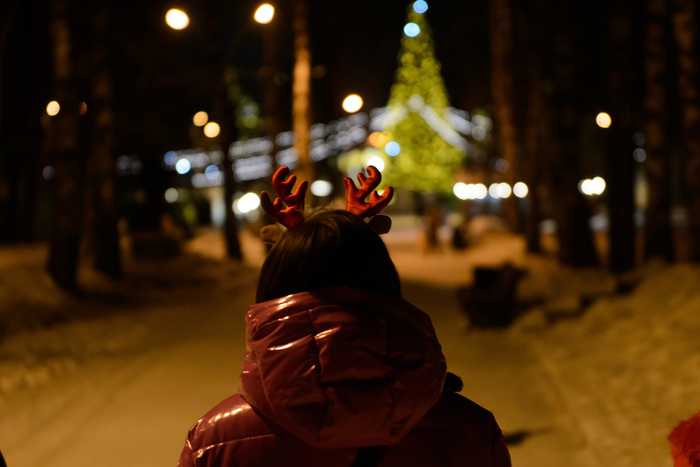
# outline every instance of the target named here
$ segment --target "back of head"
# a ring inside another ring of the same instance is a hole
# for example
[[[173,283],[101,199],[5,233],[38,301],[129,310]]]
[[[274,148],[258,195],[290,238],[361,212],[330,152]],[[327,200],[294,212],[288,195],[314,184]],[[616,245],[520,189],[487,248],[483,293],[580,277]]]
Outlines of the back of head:
[[[381,238],[357,215],[342,210],[320,211],[310,216],[300,223],[288,229],[270,251],[262,267],[257,293],[257,302],[267,301],[290,294],[336,286],[348,286],[374,292],[396,295],[400,295],[400,282],[395,267]]]

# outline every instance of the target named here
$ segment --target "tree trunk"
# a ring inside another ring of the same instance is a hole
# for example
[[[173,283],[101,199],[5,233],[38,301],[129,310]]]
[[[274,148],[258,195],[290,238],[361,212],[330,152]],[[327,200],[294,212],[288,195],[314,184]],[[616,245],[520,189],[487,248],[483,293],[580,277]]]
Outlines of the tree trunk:
[[[550,9],[550,19],[554,21],[554,36],[549,42],[553,45],[552,58],[553,95],[552,100],[553,144],[552,142],[553,201],[556,221],[559,247],[559,258],[562,263],[577,267],[598,265],[598,259],[589,225],[590,208],[586,199],[579,193],[577,188],[580,175],[579,150],[579,116],[581,112],[580,77],[583,75],[579,61],[580,56],[575,39],[581,39],[581,32],[575,28],[576,5],[561,1]]]
[[[52,153],[55,172],[55,185],[52,229],[49,248],[48,271],[60,287],[73,292],[77,292],[77,273],[79,258],[79,251],[83,221],[85,165],[87,157],[87,144],[85,144],[85,123],[79,114],[80,102],[79,91],[85,88],[85,79],[86,55],[81,47],[89,44],[85,37],[86,20],[83,6],[63,0],[51,0],[51,34],[53,42],[55,86],[55,94],[62,110],[52,119],[49,130],[53,145]]]
[[[544,186],[551,183],[551,177],[547,177],[549,165],[546,160],[548,152],[547,144],[551,139],[551,121],[545,102],[543,86],[543,65],[542,54],[544,33],[541,6],[529,1],[521,11],[519,25],[522,32],[522,48],[524,55],[523,69],[529,70],[523,80],[527,83],[525,109],[522,128],[524,153],[523,176],[529,188],[524,232],[528,252],[536,254],[542,252],[541,237],[539,225],[543,217]]]
[[[241,260],[243,255],[238,234],[238,221],[233,210],[234,196],[237,188],[233,170],[233,162],[229,149],[234,141],[235,129],[228,100],[228,86],[226,57],[229,44],[223,44],[221,18],[219,18],[214,10],[214,2],[210,0],[206,4],[208,21],[211,25],[208,39],[211,63],[213,67],[211,78],[212,82],[211,101],[214,118],[218,119],[220,126],[220,133],[218,137],[224,156],[223,164],[224,180],[224,199],[225,211],[224,234],[227,258]],[[237,36],[232,39],[232,43],[241,36]]]
[[[280,113],[280,86],[275,82],[275,78],[279,70],[277,64],[279,36],[279,27],[278,22],[273,22],[264,28],[265,41],[264,60],[264,72],[262,76],[263,98],[263,108],[267,134],[274,142],[277,135],[282,132],[283,128]]]
[[[510,0],[491,0],[490,6],[491,56],[491,86],[495,108],[495,118],[498,134],[497,139],[501,157],[509,164],[505,173],[505,180],[511,187],[516,181],[516,166],[517,140],[515,120],[515,98],[513,74],[513,17]],[[513,230],[519,230],[518,199],[513,196],[502,200],[504,217]]]
[[[678,89],[681,111],[680,119],[681,127],[682,146],[685,153],[685,180],[689,219],[689,260],[700,263],[700,130],[700,106],[698,100],[700,90],[698,86],[696,16],[695,0],[672,0],[673,12],[672,17],[674,35],[677,53],[678,77]]]
[[[675,258],[673,237],[670,219],[671,203],[670,150],[666,125],[668,117],[666,110],[667,106],[666,75],[667,63],[665,22],[667,13],[665,0],[648,0],[647,9],[645,64],[646,94],[644,100],[646,123],[646,161],[645,165],[648,188],[648,197],[644,227],[644,255],[647,260],[653,257],[660,257],[670,261]]]
[[[293,73],[292,106],[292,112],[293,128],[296,138],[294,145],[299,159],[299,165],[294,171],[300,180],[314,181],[315,177],[315,169],[310,159],[308,150],[309,142],[310,114],[310,105],[311,57],[309,43],[308,23],[307,19],[308,13],[307,0],[298,0],[294,3],[295,11],[293,23],[294,37],[294,49],[295,61]]]
[[[223,165],[224,169],[224,198],[226,216],[225,217],[224,232],[226,243],[227,258],[241,260],[243,256],[238,235],[238,221],[233,210],[234,197],[236,190],[236,183],[233,171],[233,161],[229,149],[234,141],[234,123],[231,117],[227,96],[228,92],[228,82],[225,69],[222,67],[215,71],[212,100],[212,108],[220,124],[220,130],[219,139],[224,155]]]
[[[112,84],[108,61],[108,54],[105,33],[110,30],[107,20],[109,16],[108,7],[95,3],[92,21],[95,37],[93,41],[92,59],[91,100],[87,111],[92,124],[92,138],[87,183],[87,206],[86,213],[89,221],[87,232],[87,247],[93,257],[95,269],[114,279],[122,278],[121,255],[118,228],[118,217],[116,209],[116,175],[115,170],[116,162],[112,151],[114,136],[114,120],[112,110]]]
[[[609,266],[614,272],[623,272],[635,267],[635,244],[636,238],[634,222],[634,162],[632,155],[634,148],[631,136],[635,130],[634,115],[638,114],[635,104],[638,87],[634,48],[636,43],[635,28],[632,12],[635,7],[632,0],[615,2],[611,8],[609,24],[610,78],[609,86],[613,124],[609,130],[610,134],[609,154],[607,156],[609,175],[607,185],[610,227],[609,234],[610,239]]]

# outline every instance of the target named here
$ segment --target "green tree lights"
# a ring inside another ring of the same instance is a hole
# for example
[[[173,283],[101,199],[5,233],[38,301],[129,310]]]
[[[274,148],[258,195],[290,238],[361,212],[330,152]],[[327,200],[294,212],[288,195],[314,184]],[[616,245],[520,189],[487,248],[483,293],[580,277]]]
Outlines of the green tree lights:
[[[399,66],[396,72],[395,82],[390,91],[387,121],[383,131],[388,141],[398,144],[399,152],[389,159],[384,175],[385,183],[422,193],[450,194],[454,183],[453,175],[460,166],[466,154],[466,141],[454,131],[444,118],[445,111],[449,106],[447,92],[440,72],[441,66],[434,53],[434,47],[430,28],[424,13],[427,9],[427,4],[421,0],[409,5],[399,56]],[[393,155],[397,151],[393,144],[386,153]]]

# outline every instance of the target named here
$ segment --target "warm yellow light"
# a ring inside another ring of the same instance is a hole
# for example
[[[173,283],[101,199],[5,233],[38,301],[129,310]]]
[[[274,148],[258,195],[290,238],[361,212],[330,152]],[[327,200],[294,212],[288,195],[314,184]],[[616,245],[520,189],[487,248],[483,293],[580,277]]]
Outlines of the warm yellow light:
[[[214,138],[218,136],[220,132],[220,127],[218,123],[214,122],[210,122],[205,125],[203,129],[205,136],[209,137],[210,138]]]
[[[604,128],[609,128],[611,124],[611,119],[610,115],[604,112],[600,112],[596,117],[596,123],[599,127]]]
[[[194,125],[200,127],[205,125],[208,121],[208,116],[207,112],[203,111],[198,111],[193,117],[193,121]]]
[[[382,147],[388,142],[388,138],[383,134],[379,132],[373,132],[368,136],[367,140],[370,145],[374,147]]]
[[[255,21],[261,24],[267,24],[271,22],[274,16],[274,11],[275,11],[273,6],[269,4],[263,4],[258,7],[254,14]]]
[[[52,101],[47,104],[46,111],[49,116],[54,116],[58,114],[60,110],[60,106],[58,102],[56,101]]]
[[[79,105],[79,115],[85,115],[87,111],[87,105],[85,102],[81,102]]]
[[[182,10],[173,8],[167,11],[165,19],[167,24],[172,28],[176,30],[181,30],[185,28],[189,25],[189,18],[187,14]]]
[[[345,111],[349,113],[353,113],[358,111],[362,108],[363,104],[363,100],[359,95],[355,94],[351,94],[346,97],[343,101],[342,106]]]

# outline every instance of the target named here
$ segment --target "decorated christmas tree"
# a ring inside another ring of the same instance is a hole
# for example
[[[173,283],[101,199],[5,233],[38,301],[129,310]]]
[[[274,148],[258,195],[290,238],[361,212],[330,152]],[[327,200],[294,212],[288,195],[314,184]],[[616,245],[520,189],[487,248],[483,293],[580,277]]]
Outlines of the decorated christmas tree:
[[[435,55],[431,32],[425,13],[428,7],[425,1],[419,0],[409,5],[399,55],[399,64],[391,90],[383,127],[386,144],[384,148],[389,157],[383,174],[386,183],[420,193],[450,194],[454,183],[453,175],[459,168],[466,154],[467,142],[451,126],[446,119],[446,112],[449,107],[448,97],[440,71],[440,64]]]

